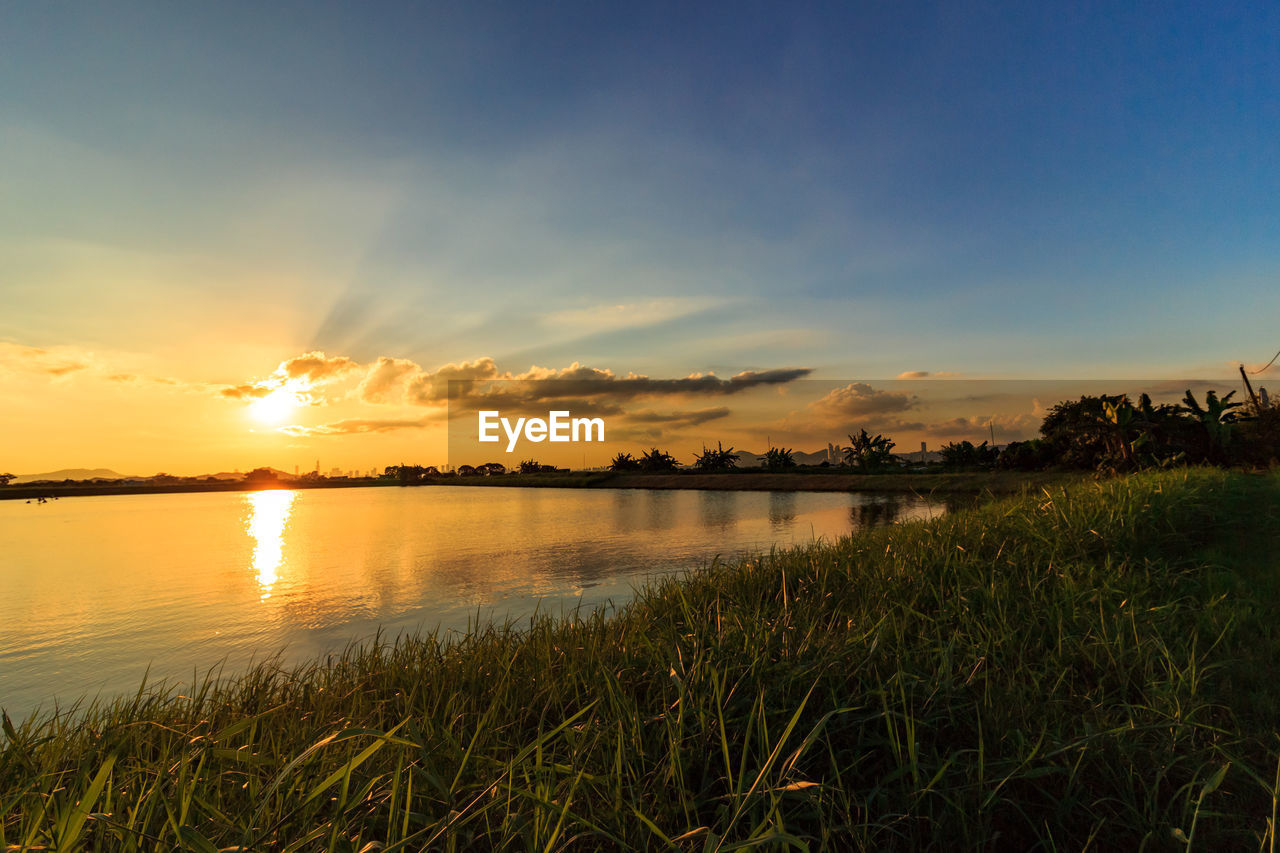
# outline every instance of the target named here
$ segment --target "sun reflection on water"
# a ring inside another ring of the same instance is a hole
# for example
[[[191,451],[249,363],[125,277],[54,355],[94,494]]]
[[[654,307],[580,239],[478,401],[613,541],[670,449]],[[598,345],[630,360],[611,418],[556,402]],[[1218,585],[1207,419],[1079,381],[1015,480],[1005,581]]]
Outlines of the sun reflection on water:
[[[279,578],[278,571],[283,560],[283,545],[284,533],[297,493],[285,490],[269,490],[248,493],[244,496],[250,510],[245,522],[246,533],[254,539],[255,545],[252,561],[252,568],[256,573],[263,601],[270,597],[272,588]]]

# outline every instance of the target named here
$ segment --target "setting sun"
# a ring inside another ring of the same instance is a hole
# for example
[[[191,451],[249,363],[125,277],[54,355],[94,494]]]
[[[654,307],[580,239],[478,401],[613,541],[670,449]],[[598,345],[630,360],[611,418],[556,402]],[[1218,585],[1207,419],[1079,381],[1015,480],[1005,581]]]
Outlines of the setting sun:
[[[250,404],[249,411],[256,420],[266,424],[278,424],[288,419],[298,406],[298,399],[296,393],[286,388],[280,388]]]

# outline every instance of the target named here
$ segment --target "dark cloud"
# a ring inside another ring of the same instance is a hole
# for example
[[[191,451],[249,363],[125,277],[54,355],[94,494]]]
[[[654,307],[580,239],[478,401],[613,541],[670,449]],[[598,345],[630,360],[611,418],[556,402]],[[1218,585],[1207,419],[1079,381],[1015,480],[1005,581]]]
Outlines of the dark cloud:
[[[714,407],[691,411],[677,411],[666,413],[650,411],[640,411],[627,415],[627,419],[633,423],[640,424],[666,424],[673,427],[694,426],[711,421],[727,417],[732,413],[728,407]]]
[[[939,379],[952,379],[962,377],[960,373],[949,371],[932,372],[928,371],[906,371],[899,374],[896,378],[900,380]]]
[[[522,374],[480,377],[471,381],[457,382],[448,391],[451,401],[478,405],[477,401],[495,400],[552,401],[568,398],[603,398],[618,402],[648,397],[673,396],[722,396],[736,394],[753,388],[790,383],[811,373],[809,368],[791,368],[742,372],[725,380],[712,374],[694,374],[687,377],[663,379],[634,374],[619,377],[611,371],[575,364],[563,369],[534,368]]]

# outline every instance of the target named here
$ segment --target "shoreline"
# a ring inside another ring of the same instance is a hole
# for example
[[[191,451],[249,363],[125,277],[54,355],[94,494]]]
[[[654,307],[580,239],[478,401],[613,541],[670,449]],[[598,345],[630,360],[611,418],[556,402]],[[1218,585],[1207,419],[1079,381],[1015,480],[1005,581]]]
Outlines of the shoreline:
[[[3,837],[113,850],[145,837],[175,848],[276,847],[279,840],[331,836],[422,846],[508,847],[548,812],[570,835],[598,848],[654,849],[673,839],[707,834],[741,845],[764,837],[759,827],[850,849],[996,848],[1087,847],[1104,837],[1109,848],[1137,849],[1195,826],[1206,849],[1236,849],[1273,831],[1276,691],[1270,672],[1277,649],[1264,621],[1279,603],[1280,482],[1275,475],[1190,469],[1144,473],[990,503],[928,521],[868,529],[848,539],[711,564],[648,584],[618,610],[543,617],[479,630],[456,640],[433,633],[369,642],[284,669],[268,660],[247,671],[185,685],[145,685],[134,694],[5,722],[0,744]],[[904,803],[921,819],[903,823]]]
[[[1026,472],[892,473],[880,474],[745,471],[709,474],[691,472],[658,474],[601,472],[577,472],[549,474],[511,474],[482,477],[433,477],[404,488],[451,486],[506,488],[556,488],[809,492],[857,492],[1007,494],[1076,482],[1089,475],[1079,472]],[[0,487],[0,500],[31,500],[69,497],[240,491],[390,487],[402,487],[399,482],[376,479],[342,481],[251,483],[242,481],[159,484],[19,484]]]

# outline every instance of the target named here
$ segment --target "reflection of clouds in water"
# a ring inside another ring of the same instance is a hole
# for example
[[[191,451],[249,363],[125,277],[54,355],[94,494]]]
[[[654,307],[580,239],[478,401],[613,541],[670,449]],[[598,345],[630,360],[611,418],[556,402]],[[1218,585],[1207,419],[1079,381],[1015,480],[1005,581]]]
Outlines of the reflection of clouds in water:
[[[272,588],[279,578],[278,572],[283,560],[283,536],[297,493],[292,491],[270,490],[247,493],[244,498],[248,506],[248,514],[245,521],[245,531],[255,542],[251,566],[256,576],[264,600],[270,597]]]

